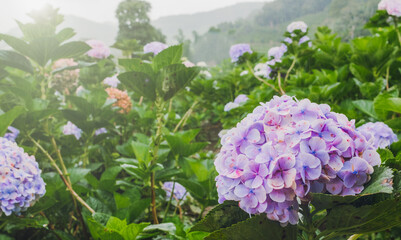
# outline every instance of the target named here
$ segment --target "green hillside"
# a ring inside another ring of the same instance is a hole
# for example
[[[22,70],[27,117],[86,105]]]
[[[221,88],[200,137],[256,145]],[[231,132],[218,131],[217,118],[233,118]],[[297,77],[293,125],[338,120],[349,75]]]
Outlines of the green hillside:
[[[169,42],[173,41],[178,32],[180,28],[186,38],[192,37],[192,31],[197,31],[198,34],[202,34],[207,32],[209,28],[216,25],[224,22],[228,22],[235,21],[241,18],[247,18],[253,13],[259,10],[264,6],[264,2],[248,2],[244,3],[240,3],[230,6],[218,9],[211,11],[192,14],[186,14],[171,16],[163,17],[151,22],[156,28],[161,29]]]
[[[356,36],[360,36],[366,34],[366,30],[363,29],[363,25],[374,13],[377,9],[378,0],[277,0],[265,4],[261,11],[254,15],[248,18],[229,23],[223,23],[209,29],[208,32],[194,39],[191,44],[191,60],[196,61],[206,61],[212,63],[217,63],[228,57],[229,48],[232,44],[244,42],[251,44],[253,48],[259,51],[266,51],[271,47],[282,41],[282,37],[287,25],[293,21],[301,20],[306,22],[310,27],[310,36],[312,36],[318,26],[327,25],[346,40]]]

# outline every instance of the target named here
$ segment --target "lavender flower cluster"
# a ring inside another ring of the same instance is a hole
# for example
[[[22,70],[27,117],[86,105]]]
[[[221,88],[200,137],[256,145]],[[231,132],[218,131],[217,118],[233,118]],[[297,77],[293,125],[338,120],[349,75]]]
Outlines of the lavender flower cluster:
[[[252,52],[250,45],[248,44],[243,43],[239,44],[236,44],[231,46],[229,53],[230,57],[232,61],[233,62],[237,62],[242,55],[247,52],[251,54],[252,54],[253,50]]]
[[[222,147],[215,161],[215,166],[218,174],[216,182],[220,203],[226,200],[232,200],[239,201],[239,206],[250,214],[266,213],[269,219],[278,221],[284,225],[288,223],[294,224],[298,223],[298,198],[306,200],[306,195],[310,192],[326,192],[337,195],[353,195],[361,193],[373,172],[373,167],[381,164],[380,157],[372,143],[367,140],[364,135],[355,129],[354,120],[349,121],[345,115],[331,112],[329,106],[324,104],[319,105],[306,99],[298,101],[289,96],[275,97],[272,100],[259,106],[250,114],[224,135],[221,140]]]
[[[239,107],[241,103],[243,103],[247,102],[249,98],[245,95],[243,94],[238,95],[235,99],[234,102],[230,102],[225,105],[224,110],[226,112],[227,112],[235,108]]]
[[[173,192],[173,196],[177,199],[184,202],[187,197],[187,191],[184,186],[176,182],[165,182],[163,185],[163,189],[165,190],[167,199],[170,199],[171,195],[172,191]],[[173,189],[174,187],[174,191]]]
[[[154,53],[152,54],[156,55],[168,47],[166,44],[160,42],[154,41],[149,43],[144,46],[143,50],[145,54],[148,53]]]
[[[72,122],[68,121],[66,125],[63,126],[63,134],[66,135],[74,135],[77,140],[79,140],[81,137],[83,131],[74,124]]]
[[[286,37],[284,40],[282,45],[269,49],[268,54],[269,61],[265,63],[260,63],[256,65],[254,69],[255,75],[265,77],[268,79],[271,79],[270,74],[272,73],[276,63],[282,62],[281,58],[284,56],[288,49],[287,44],[292,44],[294,41],[293,37],[297,37],[298,33],[302,34],[298,41],[298,45],[303,45],[301,44],[307,43],[310,48],[312,45],[308,36],[301,36],[306,33],[308,28],[307,24],[301,21],[297,21],[299,22],[294,22],[287,26],[287,32],[290,33],[291,37]]]
[[[15,142],[20,132],[18,129],[11,126],[9,126],[8,129],[9,132],[5,133],[4,138],[5,138],[10,141]]]
[[[0,208],[3,213],[8,216],[14,213],[18,215],[32,205],[41,197],[46,193],[45,184],[40,175],[41,173],[38,164],[35,160],[34,156],[30,156],[14,142],[10,141],[5,138],[0,137]]]
[[[381,148],[385,148],[389,146],[394,142],[398,141],[397,135],[392,131],[392,129],[382,122],[374,122],[376,123],[369,122],[357,128],[357,130],[363,134],[366,138],[368,141],[372,142],[375,149]]]

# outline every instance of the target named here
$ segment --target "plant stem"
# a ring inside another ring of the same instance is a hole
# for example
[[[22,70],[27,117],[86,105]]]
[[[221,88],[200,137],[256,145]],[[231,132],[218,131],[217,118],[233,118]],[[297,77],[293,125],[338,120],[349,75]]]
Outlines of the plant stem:
[[[187,111],[176,126],[173,132],[174,132],[174,133],[178,131],[178,129],[182,126],[180,125],[184,126],[187,120],[192,113],[194,107],[197,105],[198,101],[195,101],[193,104]]]
[[[280,93],[280,91],[271,84],[269,83],[265,80],[256,75],[255,74],[249,62],[247,62],[248,67],[249,71],[250,72],[251,72],[254,77],[258,80],[266,85],[271,88],[278,93]]]
[[[284,83],[286,83],[288,79],[290,73],[294,67],[297,59],[295,55],[291,65],[286,74],[284,81]]]
[[[386,70],[386,89],[388,92],[389,88],[389,74],[390,66],[388,66]]]
[[[35,140],[30,136],[27,137],[45,154],[50,161],[51,165],[53,166],[60,176],[62,180],[67,187],[74,198],[79,202],[93,214],[96,212],[74,191],[72,187],[67,180],[64,175],[60,168],[57,166],[56,162],[46,150]]]
[[[400,45],[401,45],[401,36],[398,26],[398,21],[397,17],[393,16],[393,20],[394,22],[395,28],[397,35]]]
[[[175,187],[175,182],[174,180],[173,185],[170,196],[169,201],[164,214],[164,218],[166,218],[167,214],[171,204],[172,200]]]
[[[300,206],[302,210],[302,214],[304,218],[305,228],[308,238],[308,240],[312,240],[315,239],[316,235],[316,231],[312,223],[312,216],[310,212],[309,203],[307,202],[302,202]]]
[[[281,95],[285,95],[285,93],[283,89],[282,90],[281,81],[281,76],[279,72],[278,77],[278,84],[281,94]]]
[[[153,156],[151,163],[151,167],[152,166],[157,162],[160,143],[162,142],[162,136],[163,118],[164,100],[160,97],[156,100],[157,114],[157,129],[155,139],[154,141]],[[159,224],[158,218],[157,215],[156,203],[155,186],[155,173],[156,172],[152,171],[151,176],[151,188],[152,210],[152,215],[154,224]]]
[[[359,237],[363,235],[364,234],[355,234],[351,236],[347,239],[350,240],[355,240],[359,238]]]

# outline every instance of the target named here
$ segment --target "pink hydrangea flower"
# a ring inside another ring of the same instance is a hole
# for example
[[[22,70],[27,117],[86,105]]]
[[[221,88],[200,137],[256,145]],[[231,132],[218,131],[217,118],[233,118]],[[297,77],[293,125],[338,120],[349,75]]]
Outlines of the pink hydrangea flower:
[[[89,40],[85,42],[92,48],[92,49],[87,52],[87,55],[94,58],[101,59],[107,58],[110,56],[111,52],[110,53],[110,48],[101,41],[97,40]]]

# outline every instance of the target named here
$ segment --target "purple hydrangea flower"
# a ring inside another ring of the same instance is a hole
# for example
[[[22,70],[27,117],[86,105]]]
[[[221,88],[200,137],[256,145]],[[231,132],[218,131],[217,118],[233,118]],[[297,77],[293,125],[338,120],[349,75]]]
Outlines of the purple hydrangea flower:
[[[382,0],[378,5],[378,10],[386,10],[388,14],[393,16],[400,17],[401,17],[401,0]]]
[[[144,46],[143,50],[145,54],[148,53],[153,53],[155,55],[159,54],[159,53],[169,47],[165,44],[160,42],[154,41],[149,43]]]
[[[171,193],[173,190],[174,187],[174,192],[173,197],[174,197],[178,200],[185,201],[187,197],[187,190],[180,184],[176,182],[165,182],[163,185],[163,189],[165,190],[167,199],[170,199],[171,195]]]
[[[97,129],[95,132],[95,136],[97,136],[101,134],[107,133],[107,132],[106,128],[99,128],[101,129]]]
[[[360,193],[373,172],[373,167],[381,164],[380,155],[376,152],[372,141],[356,130],[353,120],[349,121],[345,115],[331,112],[328,105],[312,103],[307,99],[298,101],[288,96],[275,97],[269,102],[260,105],[234,128],[225,132],[221,137],[222,148],[215,161],[215,167],[219,174],[216,179],[216,184],[219,196],[219,202],[230,200],[238,201],[241,208],[250,214],[266,213],[269,219],[278,221],[283,224],[296,224],[298,220],[298,198],[307,201],[309,192],[325,192],[338,195],[354,195]]]
[[[307,42],[309,47],[312,47],[312,42],[311,42],[309,37],[307,36],[303,36],[299,41],[299,45],[300,45]]]
[[[116,88],[117,88],[117,87],[120,83],[120,82],[117,77],[117,74],[111,77],[108,77],[103,80],[103,83],[111,87]]]
[[[87,52],[87,55],[91,57],[99,59],[103,59],[109,57],[111,53],[110,50],[110,48],[101,41],[97,40],[89,40],[85,42],[92,48],[92,49]]]
[[[232,45],[230,49],[229,54],[231,58],[232,62],[237,62],[242,55],[247,52],[251,54],[252,54],[253,50],[252,52],[250,45],[248,44],[243,43],[241,44]]]
[[[230,102],[225,105],[224,110],[226,112],[231,110],[240,106],[241,103],[243,103],[247,102],[249,98],[245,95],[243,94],[238,95],[235,99],[234,102]]]
[[[81,136],[82,132],[83,131],[76,126],[76,125],[69,121],[68,121],[66,125],[63,126],[63,134],[66,135],[74,135],[77,140],[79,140]]]
[[[285,41],[286,43],[291,44],[293,41],[291,38],[287,37],[284,39],[284,43]]]
[[[0,137],[0,204],[1,212],[8,216],[14,213],[18,215],[32,205],[41,197],[46,193],[45,184],[40,175],[41,171],[37,162],[36,161],[34,156],[30,156],[14,142],[10,141],[5,138]]]
[[[397,135],[392,131],[392,129],[382,122],[374,122],[376,123],[369,122],[357,128],[357,130],[363,134],[367,139],[368,140],[372,140],[374,145],[375,149],[380,148],[385,148],[389,146],[394,142],[398,141]]]
[[[292,33],[296,30],[300,30],[301,32],[306,33],[308,28],[307,24],[305,22],[301,21],[298,21],[290,23],[287,27],[287,31],[290,33]]]
[[[9,126],[8,129],[10,132],[5,134],[4,137],[5,138],[11,141],[15,142],[15,141],[18,136],[20,132],[19,130],[11,126]]]
[[[282,46],[277,47],[273,47],[269,49],[268,54],[269,59],[272,58],[277,61],[279,61],[287,50],[287,48],[285,44],[280,45]]]
[[[273,71],[268,63],[258,63],[254,68],[254,74],[257,76],[264,77],[270,79],[270,73]]]

